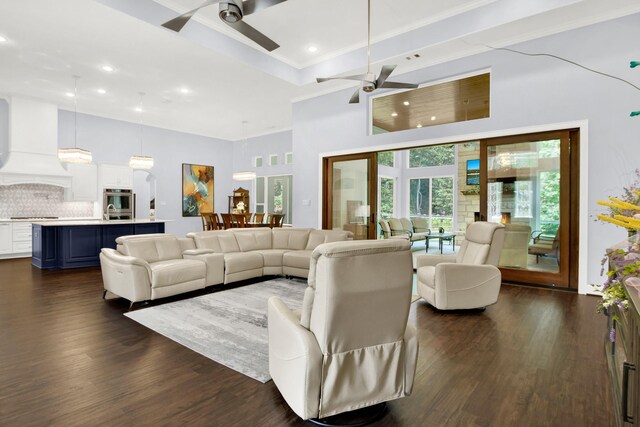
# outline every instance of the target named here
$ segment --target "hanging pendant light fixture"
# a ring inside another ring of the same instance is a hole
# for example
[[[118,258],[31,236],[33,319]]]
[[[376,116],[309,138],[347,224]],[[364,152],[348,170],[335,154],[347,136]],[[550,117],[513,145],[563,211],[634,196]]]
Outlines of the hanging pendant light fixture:
[[[253,171],[244,171],[240,172],[235,172],[232,176],[234,181],[250,181],[256,179],[256,173]],[[246,124],[249,122],[243,119],[242,124],[242,132],[243,136],[242,149],[243,155],[246,155],[247,149],[246,128]]]
[[[139,106],[136,110],[139,112],[140,116],[139,124],[140,130],[140,155],[134,155],[130,157],[129,162],[129,167],[134,169],[138,169],[147,170],[152,168],[154,164],[154,159],[149,156],[142,156],[143,146],[142,148],[143,139],[142,112],[142,99],[145,94],[144,92],[140,92],[140,101]]]
[[[82,163],[87,164],[92,162],[92,152],[77,147],[77,81],[81,77],[74,75],[74,91],[73,95],[74,101],[74,147],[70,148],[62,148],[58,149],[58,158],[61,162],[72,163]]]

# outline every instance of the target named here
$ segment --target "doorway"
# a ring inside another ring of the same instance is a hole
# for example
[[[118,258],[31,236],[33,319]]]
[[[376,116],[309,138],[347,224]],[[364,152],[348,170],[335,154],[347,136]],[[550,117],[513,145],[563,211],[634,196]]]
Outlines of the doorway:
[[[375,218],[377,217],[377,181],[377,153],[364,153],[342,156],[327,157],[323,159],[323,208],[322,223],[323,229],[345,230],[353,232],[355,240],[372,239],[376,238]]]

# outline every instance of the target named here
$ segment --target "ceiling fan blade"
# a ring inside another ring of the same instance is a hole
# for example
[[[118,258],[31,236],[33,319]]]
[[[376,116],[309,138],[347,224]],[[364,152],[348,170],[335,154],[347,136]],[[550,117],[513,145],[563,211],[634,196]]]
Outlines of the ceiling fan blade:
[[[384,65],[381,70],[380,74],[377,80],[376,81],[376,87],[382,87],[384,83],[389,76],[394,70],[397,66],[398,65]]]
[[[379,86],[379,88],[391,88],[404,89],[402,88],[410,89],[414,89],[419,87],[419,85],[418,84],[414,84],[397,82],[386,81],[382,86]]]
[[[355,75],[340,77],[319,78],[315,80],[319,83],[330,80],[339,80],[343,79],[346,80],[367,81],[366,78],[367,78],[367,74],[363,74],[359,75]]]
[[[283,2],[287,0],[245,0],[242,5],[244,15],[248,15]]]
[[[277,43],[270,39],[265,35],[260,32],[256,29],[243,21],[238,21],[234,23],[223,21],[225,23],[248,38],[252,40],[268,51],[270,52],[278,48],[279,46]]]
[[[351,97],[349,103],[352,104],[359,103],[359,98],[360,88],[358,88]]]
[[[198,7],[183,14],[173,19],[162,24],[163,27],[167,28],[176,32],[179,32],[193,16],[200,9],[220,2],[220,0],[207,0]]]

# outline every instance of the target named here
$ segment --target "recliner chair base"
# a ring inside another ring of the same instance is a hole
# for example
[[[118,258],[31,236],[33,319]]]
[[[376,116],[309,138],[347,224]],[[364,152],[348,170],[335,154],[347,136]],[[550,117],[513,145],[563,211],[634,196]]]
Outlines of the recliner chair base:
[[[307,421],[320,426],[327,427],[339,426],[344,427],[359,427],[371,424],[383,418],[387,413],[386,406],[386,402],[382,402],[371,406],[343,413],[320,419],[316,418],[312,418]]]

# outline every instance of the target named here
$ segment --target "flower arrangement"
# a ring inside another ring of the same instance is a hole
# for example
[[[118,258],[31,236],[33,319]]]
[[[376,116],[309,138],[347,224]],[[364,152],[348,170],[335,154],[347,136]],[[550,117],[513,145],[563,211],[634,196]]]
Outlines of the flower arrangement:
[[[602,299],[597,308],[597,312],[609,313],[611,307],[617,306],[624,313],[628,307],[628,297],[622,283],[628,277],[640,275],[640,248],[638,239],[629,239],[627,247],[607,252],[601,263],[601,275],[605,275],[605,265],[608,261],[609,269],[606,273],[607,279],[601,286],[593,286],[602,293]],[[599,220],[626,228],[631,233],[636,233],[640,228],[640,171],[636,170],[636,180],[630,187],[624,188],[623,195],[619,198],[610,197],[608,201],[599,201],[598,204],[609,208],[609,215],[601,214],[597,216]],[[608,338],[614,343],[616,338],[614,329],[612,328]],[[619,321],[618,317],[613,315],[614,320]]]

